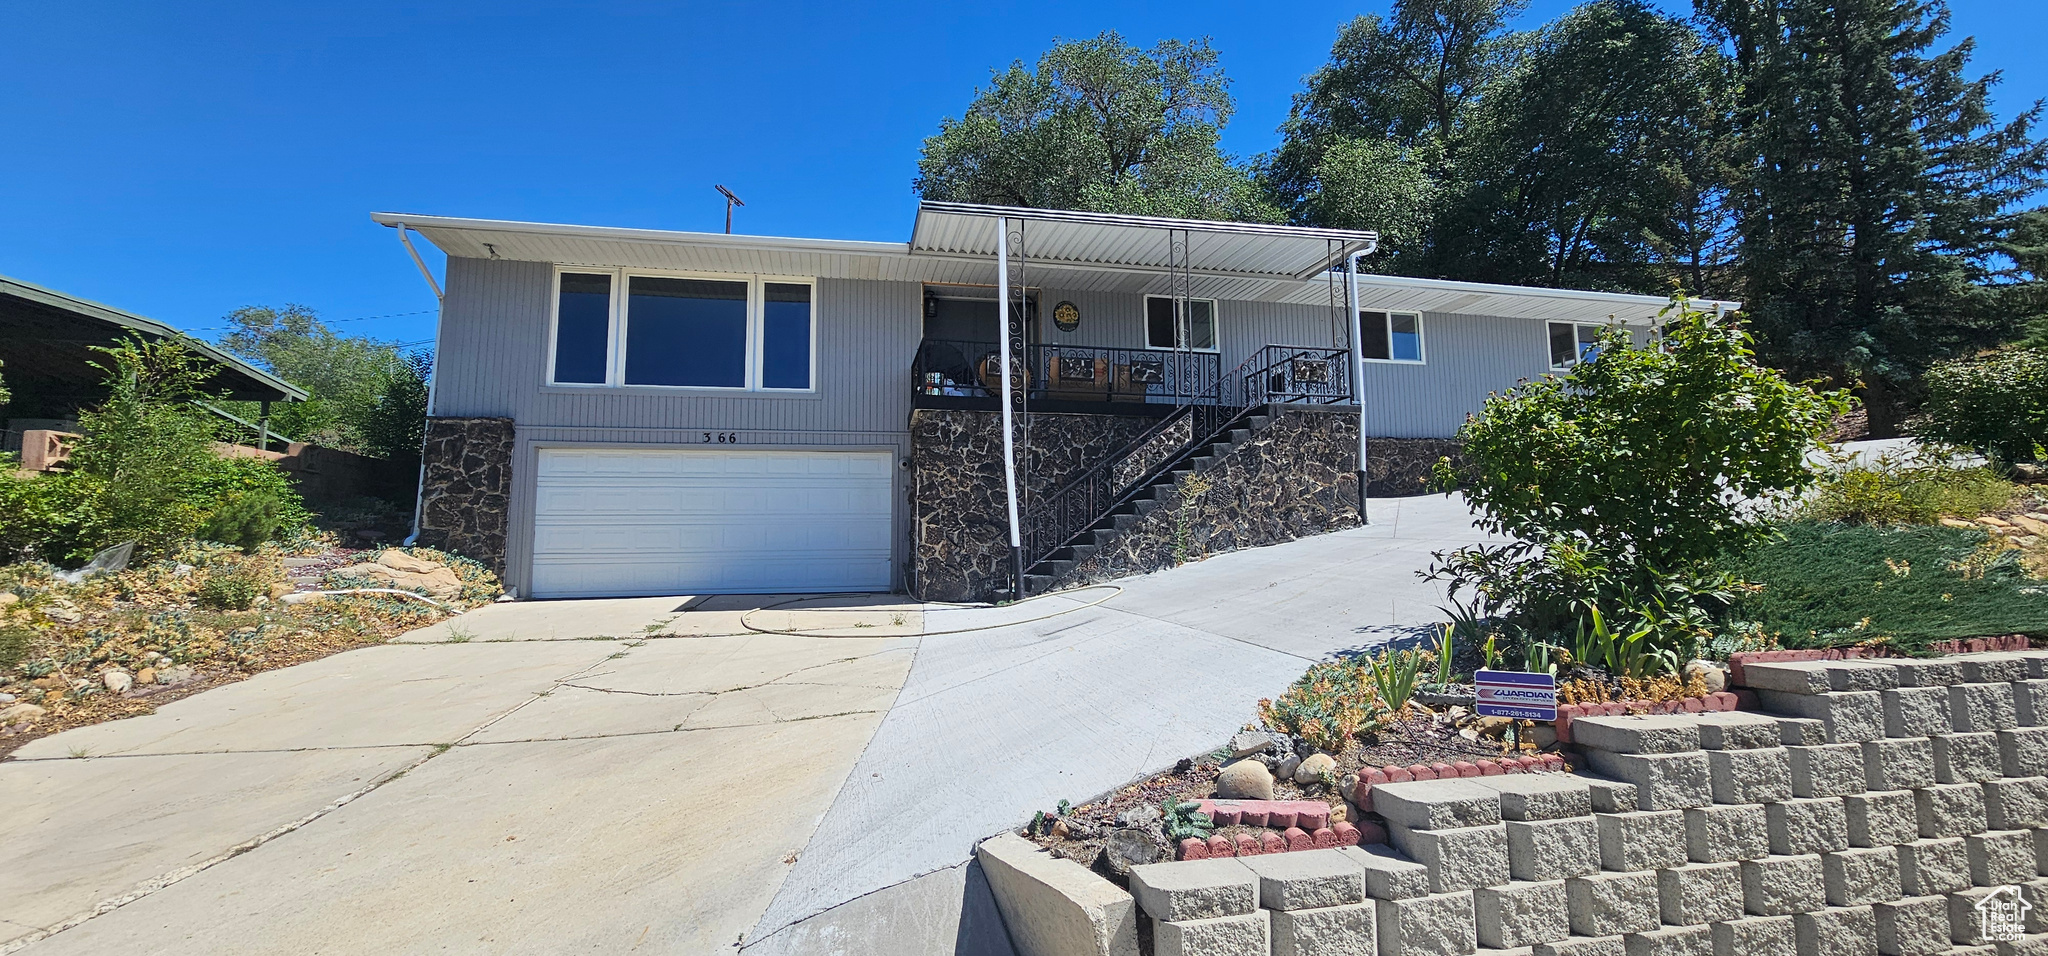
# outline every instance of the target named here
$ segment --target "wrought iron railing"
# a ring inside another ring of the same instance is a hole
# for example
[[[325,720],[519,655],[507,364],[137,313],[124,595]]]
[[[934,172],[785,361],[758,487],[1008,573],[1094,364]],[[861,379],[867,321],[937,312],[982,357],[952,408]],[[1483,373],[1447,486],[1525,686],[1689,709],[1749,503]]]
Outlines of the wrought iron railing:
[[[1208,390],[1060,488],[1030,502],[1024,517],[1025,566],[1036,567],[1177,463],[1191,450],[1208,445],[1253,409],[1271,404],[1346,404],[1354,399],[1347,352],[1338,349],[1267,345],[1217,380]]]
[[[1029,400],[1127,402],[1185,404],[1213,392],[1221,376],[1221,359],[1217,354],[1065,345],[1032,345],[1027,351]],[[912,370],[913,390],[921,396],[991,398],[991,387],[1001,379],[997,343],[958,340],[928,339],[921,342]]]

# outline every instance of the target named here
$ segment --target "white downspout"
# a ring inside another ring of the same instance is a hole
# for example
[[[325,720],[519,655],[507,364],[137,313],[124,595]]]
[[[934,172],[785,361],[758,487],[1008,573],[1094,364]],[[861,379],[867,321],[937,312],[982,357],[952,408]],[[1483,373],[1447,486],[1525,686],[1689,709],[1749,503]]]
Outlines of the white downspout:
[[[407,225],[399,222],[396,226],[399,238],[422,275],[428,282],[437,299],[436,324],[433,353],[433,365],[429,373],[429,391],[425,416],[430,421],[435,413],[437,388],[440,368],[439,363],[445,299],[443,291],[409,239]],[[423,510],[425,462],[425,428],[424,426],[416,484],[415,509],[410,533],[401,543],[409,548],[416,544],[420,534]]]
[[[1362,335],[1358,281],[1359,260],[1377,250],[1377,238],[1366,241],[1366,245],[1346,259],[1347,306],[1349,314],[1354,398],[1358,406],[1357,486],[1358,511],[1362,525],[1370,524],[1367,512],[1368,497],[1368,440]]]
[[[997,393],[1001,410],[1001,426],[1003,430],[1003,462],[1009,530],[1010,561],[1014,578],[1012,599],[1022,601],[1025,591],[1015,461],[1013,413],[1009,390],[1013,382],[1010,337],[1010,292],[1008,270],[1007,217],[997,217],[998,234],[999,348],[1001,381]]]

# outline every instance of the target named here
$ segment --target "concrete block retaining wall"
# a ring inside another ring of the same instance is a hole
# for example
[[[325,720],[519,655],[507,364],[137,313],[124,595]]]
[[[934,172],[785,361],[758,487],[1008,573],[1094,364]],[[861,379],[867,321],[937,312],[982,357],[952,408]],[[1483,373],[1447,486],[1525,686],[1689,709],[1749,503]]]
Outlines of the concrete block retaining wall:
[[[1359,827],[1387,843],[1135,867],[1128,897],[1151,932],[1072,934],[1118,942],[1053,948],[1019,942],[1025,956],[1134,953],[1145,939],[1157,955],[1290,956],[1297,954],[1431,954],[1819,956],[2048,953],[2048,651],[2010,651],[1935,659],[1744,660],[1739,696],[1764,710],[1575,717],[1571,722],[1573,774],[1535,773],[1369,784],[1370,815]],[[996,887],[1006,920],[1048,907],[1071,914],[1079,904],[1007,893]],[[2002,906],[2024,915],[2018,939],[1986,938],[1981,913]],[[983,851],[1052,858],[1008,835],[983,845]],[[1066,862],[1092,894],[1115,884]]]

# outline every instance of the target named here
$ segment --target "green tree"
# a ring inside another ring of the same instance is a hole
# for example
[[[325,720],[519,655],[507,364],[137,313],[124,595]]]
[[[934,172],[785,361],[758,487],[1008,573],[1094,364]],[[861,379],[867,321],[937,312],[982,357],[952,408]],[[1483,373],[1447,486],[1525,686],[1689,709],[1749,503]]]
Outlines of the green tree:
[[[310,394],[310,401],[272,405],[272,428],[287,437],[374,455],[390,455],[390,413],[401,410],[387,405],[386,393],[402,380],[417,379],[423,384],[423,365],[401,353],[396,344],[368,337],[341,335],[322,323],[314,309],[289,304],[283,309],[244,307],[226,316],[233,330],[222,341],[229,350],[257,362]],[[254,408],[238,408],[244,418],[254,419]],[[416,404],[423,419],[424,402]]]
[[[1508,22],[1524,7],[1524,0],[1397,0],[1388,16],[1362,15],[1340,30],[1328,63],[1308,78],[1304,91],[1296,95],[1280,148],[1261,162],[1261,180],[1271,196],[1298,222],[1335,226],[1367,225],[1387,230],[1382,255],[1368,261],[1370,268],[1421,275],[1438,275],[1432,256],[1436,210],[1462,193],[1465,183],[1459,166],[1475,108],[1485,91],[1518,60],[1523,39],[1507,31]]]
[[[2040,104],[2002,126],[1993,120],[1988,96],[1997,74],[1973,78],[1966,74],[1973,41],[1938,49],[1948,31],[1948,12],[1941,0],[1698,0],[1699,13],[1719,32],[1738,67],[1737,127],[1743,149],[1737,204],[1751,317],[1765,357],[1793,373],[1860,382],[1875,433],[1891,434],[1913,402],[1916,377],[1934,361],[2013,336],[2019,318],[2003,288],[2031,280],[2003,249],[2020,223],[2021,203],[2042,186],[2048,147],[2033,135]]]
[[[1165,40],[1147,51],[1131,45],[1112,30],[1092,39],[1058,42],[1030,68],[1015,62],[978,92],[962,116],[941,121],[939,132],[924,142],[914,187],[924,199],[1213,219],[1274,221],[1280,214],[1264,202],[1247,172],[1219,150],[1218,139],[1234,108],[1227,81],[1207,40]]]
[[[359,425],[366,449],[370,454],[398,461],[416,463],[422,447],[427,412],[428,382],[432,372],[432,357],[423,352],[405,356],[402,362],[385,370],[381,380],[377,399],[364,413]]]
[[[1926,374],[1927,398],[1913,432],[1930,440],[1968,447],[2004,464],[2040,461],[2048,442],[2048,348],[2011,348],[1988,354],[1936,363]]]
[[[1641,0],[1597,0],[1574,9],[1539,32],[1520,60],[1490,87],[1473,112],[1463,166],[1469,185],[1438,220],[1435,263],[1440,272],[1461,278],[1543,286],[1667,293],[1676,284],[1709,296],[1729,293],[1726,264],[1734,246],[1725,186],[1729,173],[1722,106],[1726,101],[1726,59],[1688,24],[1660,14]]]

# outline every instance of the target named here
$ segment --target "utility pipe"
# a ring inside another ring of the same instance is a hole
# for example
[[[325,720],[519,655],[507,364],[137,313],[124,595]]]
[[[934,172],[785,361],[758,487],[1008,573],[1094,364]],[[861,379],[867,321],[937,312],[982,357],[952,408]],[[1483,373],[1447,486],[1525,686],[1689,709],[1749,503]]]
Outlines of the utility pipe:
[[[1010,561],[1013,573],[1013,599],[1020,601],[1025,597],[1024,567],[1021,539],[1015,460],[1013,412],[1011,397],[1012,377],[1007,226],[1009,218],[997,217],[998,234],[999,349],[1001,382],[998,395],[1001,406],[1001,426],[1003,430],[1003,461],[1009,529]]]
[[[1377,238],[1367,240],[1363,247],[1346,258],[1346,297],[1350,320],[1351,339],[1352,379],[1355,400],[1358,406],[1357,489],[1357,506],[1362,526],[1370,523],[1367,512],[1368,496],[1368,433],[1367,428],[1361,317],[1358,284],[1359,260],[1377,251]]]
[[[395,224],[399,238],[422,275],[428,282],[437,299],[436,326],[433,355],[434,364],[428,374],[428,392],[425,416],[430,423],[435,411],[438,376],[438,367],[445,302],[443,291],[409,238],[406,223]],[[415,509],[410,534],[401,542],[405,546],[414,546],[419,539],[423,514],[425,465],[425,427],[423,433],[416,484]]]

